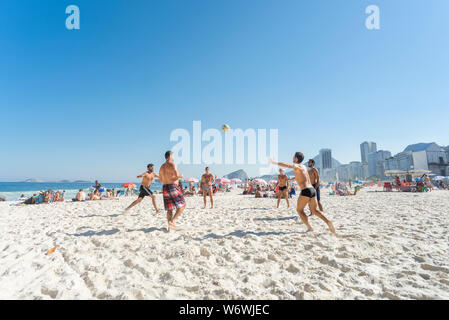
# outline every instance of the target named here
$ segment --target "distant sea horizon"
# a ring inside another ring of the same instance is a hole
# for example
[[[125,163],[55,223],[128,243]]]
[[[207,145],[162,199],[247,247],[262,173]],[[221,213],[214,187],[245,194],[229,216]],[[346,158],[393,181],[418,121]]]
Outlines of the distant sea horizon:
[[[92,182],[0,182],[0,196],[5,196],[7,201],[15,201],[23,194],[28,197],[39,192],[41,190],[46,190],[50,189],[56,191],[60,190],[65,192],[65,199],[67,200],[73,198],[80,189],[84,189],[86,192],[95,184]],[[123,182],[119,183],[104,183],[100,182],[105,189],[125,190],[122,186]],[[151,187],[152,190],[161,191],[163,185],[159,182],[154,182]],[[136,184],[136,189],[140,188],[140,183],[132,182]]]

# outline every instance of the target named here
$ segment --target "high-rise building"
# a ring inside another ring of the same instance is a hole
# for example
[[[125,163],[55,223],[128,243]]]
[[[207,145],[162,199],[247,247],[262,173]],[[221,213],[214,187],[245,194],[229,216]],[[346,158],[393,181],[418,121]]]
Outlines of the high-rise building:
[[[321,164],[321,168],[324,169],[332,168],[332,156],[331,149],[321,149],[319,152],[319,156]]]
[[[383,166],[381,165],[381,161],[385,160],[391,157],[391,152],[383,150],[381,150],[374,152],[370,153],[367,155],[368,163],[368,176],[371,177],[375,176],[382,177],[383,175]]]
[[[360,143],[361,157],[361,162],[365,164],[369,163],[368,162],[368,154],[371,153],[376,152],[377,150],[377,146],[375,142],[368,142],[366,141],[361,144]]]

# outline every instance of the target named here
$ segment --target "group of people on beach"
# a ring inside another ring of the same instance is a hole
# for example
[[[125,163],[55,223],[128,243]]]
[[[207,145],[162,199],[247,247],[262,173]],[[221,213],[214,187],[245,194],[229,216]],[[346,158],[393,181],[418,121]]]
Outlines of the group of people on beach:
[[[32,194],[34,195],[28,198],[26,198],[23,194],[20,199],[23,201],[23,204],[39,204],[43,203],[64,202],[65,200],[65,191],[60,190],[56,191],[49,189],[46,191],[42,190],[37,194]]]
[[[165,152],[165,162],[160,168],[158,174],[154,173],[154,164],[148,164],[146,172],[137,177],[142,179],[139,197],[124,210],[127,211],[142,201],[145,197],[150,196],[157,214],[159,212],[151,186],[155,178],[159,179],[163,185],[162,190],[164,205],[167,215],[167,231],[180,229],[175,223],[186,207],[186,203],[183,192],[182,183],[179,182],[183,177],[174,161],[172,151]],[[313,230],[308,221],[308,217],[303,211],[308,204],[311,213],[325,222],[328,226],[331,233],[335,234],[335,229],[331,221],[324,216],[322,210],[322,206],[319,200],[319,188],[320,184],[318,171],[314,167],[314,159],[309,160],[308,164],[309,170],[303,165],[304,155],[300,152],[296,152],[293,158],[293,164],[279,162],[269,159],[271,163],[286,168],[292,169],[295,177],[290,179],[284,173],[281,168],[277,186],[279,187],[278,208],[281,197],[285,198],[289,207],[287,188],[287,183],[295,179],[301,191],[298,198],[296,209],[302,221],[306,226],[309,232]],[[213,191],[212,186],[215,180],[208,167],[206,168],[201,178],[201,189],[203,193],[204,209],[207,203],[207,196],[210,200],[211,208],[213,208]]]

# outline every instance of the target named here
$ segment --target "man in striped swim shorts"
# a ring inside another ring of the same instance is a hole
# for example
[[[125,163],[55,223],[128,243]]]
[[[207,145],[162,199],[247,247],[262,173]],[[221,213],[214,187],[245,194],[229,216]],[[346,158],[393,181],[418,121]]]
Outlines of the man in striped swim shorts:
[[[159,179],[163,184],[162,193],[163,191],[164,205],[165,209],[167,212],[167,220],[168,224],[167,231],[180,229],[175,225],[175,221],[181,214],[186,207],[186,203],[180,188],[178,185],[178,180],[184,176],[178,172],[177,166],[173,159],[173,152],[168,150],[165,154],[166,162],[162,165],[159,171]],[[175,214],[173,216],[173,210],[176,210]]]

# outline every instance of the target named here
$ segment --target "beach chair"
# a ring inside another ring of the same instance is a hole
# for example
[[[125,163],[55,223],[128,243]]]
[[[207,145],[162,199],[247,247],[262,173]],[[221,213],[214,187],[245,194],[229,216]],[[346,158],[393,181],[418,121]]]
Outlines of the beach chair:
[[[393,188],[390,182],[385,182],[383,187],[383,191],[387,191],[391,192],[393,189]]]

